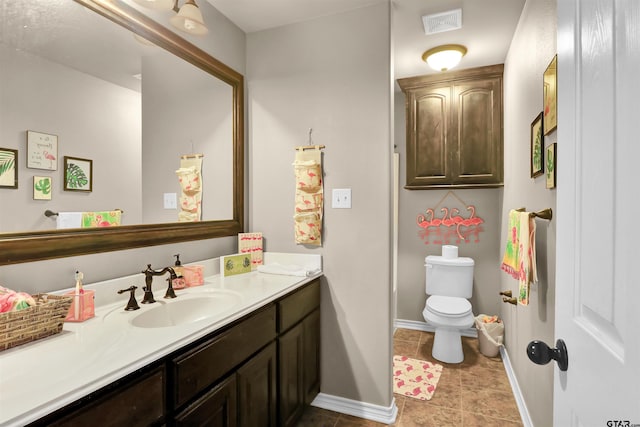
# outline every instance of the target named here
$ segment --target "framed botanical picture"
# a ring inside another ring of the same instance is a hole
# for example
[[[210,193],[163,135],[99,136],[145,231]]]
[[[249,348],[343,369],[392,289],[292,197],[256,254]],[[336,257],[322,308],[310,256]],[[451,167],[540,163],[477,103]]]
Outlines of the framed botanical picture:
[[[534,120],[531,125],[531,132],[530,139],[531,149],[530,158],[531,156],[530,164],[531,178],[537,177],[543,174],[544,168],[544,147],[542,130],[543,118],[543,113],[541,112]]]
[[[33,176],[33,200],[52,200],[52,178],[47,176]]]
[[[39,132],[27,130],[27,168],[51,170],[53,171],[57,170],[58,136]]]
[[[64,191],[73,191],[92,192],[92,160],[72,157],[64,156]]]
[[[543,134],[547,135],[557,128],[557,56],[556,54],[543,74],[543,78],[544,122]]]
[[[556,142],[548,146],[546,150],[546,188],[551,189],[556,187],[556,175],[557,157],[557,153]]]
[[[9,188],[18,189],[18,171],[17,167],[18,161],[18,151],[13,149],[4,148],[0,148],[0,188]]]

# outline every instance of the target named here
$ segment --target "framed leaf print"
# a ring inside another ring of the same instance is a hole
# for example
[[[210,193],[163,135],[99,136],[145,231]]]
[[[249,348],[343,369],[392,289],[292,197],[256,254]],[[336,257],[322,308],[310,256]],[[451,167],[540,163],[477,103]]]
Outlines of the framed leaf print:
[[[18,189],[18,171],[17,167],[18,161],[17,159],[18,155],[18,151],[13,149],[4,148],[0,148],[0,188],[7,188]]]
[[[33,200],[52,200],[52,178],[45,176],[33,176]]]
[[[92,160],[72,157],[64,156],[64,191],[73,191],[92,192]]]
[[[542,125],[543,113],[541,112],[534,120],[531,125],[531,163],[530,161],[531,178],[537,177],[543,174],[544,168],[544,148],[542,130]]]
[[[546,173],[546,188],[551,189],[556,188],[556,178],[557,156],[557,152],[556,143],[552,143],[547,147],[546,160],[546,164],[547,168]]]

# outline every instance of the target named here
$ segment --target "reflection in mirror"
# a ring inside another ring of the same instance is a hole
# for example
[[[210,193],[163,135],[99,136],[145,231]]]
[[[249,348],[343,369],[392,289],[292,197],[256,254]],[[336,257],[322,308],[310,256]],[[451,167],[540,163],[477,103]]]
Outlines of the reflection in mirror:
[[[201,220],[232,219],[233,145],[233,91],[230,85],[160,48],[132,36],[131,32],[73,2],[53,4],[48,0],[36,0],[27,8],[18,0],[3,0],[3,37],[1,47],[3,69],[7,74],[0,83],[3,95],[0,117],[4,117],[3,143],[21,151],[25,160],[18,165],[21,181],[18,191],[4,192],[0,225],[0,232],[18,232],[56,228],[56,218],[44,218],[43,211],[47,209],[57,212],[103,211],[118,208],[123,210],[122,225],[177,222],[179,209],[164,206],[165,197],[179,201],[180,187],[175,172],[180,165],[180,155],[203,153]],[[93,160],[93,191],[87,195],[63,191],[64,172],[62,160],[65,155]],[[27,129],[58,136],[54,162],[47,170],[26,168],[30,155],[25,142]],[[31,199],[33,176],[51,177],[53,184],[48,203]]]
[[[0,189],[0,265],[13,263],[167,243],[233,235],[242,230],[243,206],[243,77],[183,39],[121,1],[83,0],[57,2],[34,0],[26,8],[20,0],[0,0],[0,74],[0,146],[19,150],[19,188],[14,190]],[[180,167],[180,156],[203,153],[202,222],[176,223],[179,209],[165,209],[165,200],[175,194],[179,204],[181,191],[175,171]],[[44,211],[65,212],[105,211],[123,209],[122,226],[106,229],[55,230],[55,220],[44,216]],[[27,130],[56,135],[58,139],[55,167],[44,169],[27,168]],[[64,192],[63,156],[91,159],[93,163],[92,192]],[[52,182],[52,200],[33,200],[33,179],[38,176],[50,177]],[[101,33],[68,33],[69,29],[76,31],[100,29]],[[156,44],[141,43],[140,35]]]

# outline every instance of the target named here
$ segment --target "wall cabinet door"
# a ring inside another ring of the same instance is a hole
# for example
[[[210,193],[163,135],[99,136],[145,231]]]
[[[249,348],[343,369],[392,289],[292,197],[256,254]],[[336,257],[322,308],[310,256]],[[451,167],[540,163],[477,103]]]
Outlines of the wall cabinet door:
[[[274,342],[237,370],[239,419],[238,426],[243,427],[276,427],[277,396],[276,391],[277,378],[276,353],[276,343]]]
[[[502,65],[466,70],[397,80],[406,96],[406,189],[422,189],[448,187],[498,187],[503,183]]]

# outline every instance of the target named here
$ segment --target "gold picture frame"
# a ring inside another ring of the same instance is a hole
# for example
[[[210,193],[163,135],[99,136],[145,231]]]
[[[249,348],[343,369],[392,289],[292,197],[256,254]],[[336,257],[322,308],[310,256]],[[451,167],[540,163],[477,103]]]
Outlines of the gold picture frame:
[[[536,178],[544,173],[544,138],[542,133],[543,121],[543,112],[540,112],[531,124],[531,129],[530,142],[531,146],[530,161],[530,168],[531,178]]]
[[[555,55],[543,74],[543,94],[544,98],[543,121],[543,135],[547,135],[557,128],[557,55]]]

